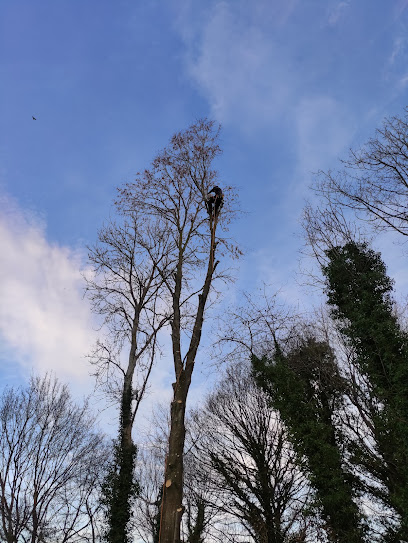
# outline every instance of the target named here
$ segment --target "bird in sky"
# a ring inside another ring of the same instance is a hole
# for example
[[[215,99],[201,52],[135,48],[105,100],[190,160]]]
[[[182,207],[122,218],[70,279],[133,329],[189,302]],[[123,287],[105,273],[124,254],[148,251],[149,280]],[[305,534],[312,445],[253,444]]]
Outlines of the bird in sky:
[[[37,120],[33,115],[32,118],[33,120]]]

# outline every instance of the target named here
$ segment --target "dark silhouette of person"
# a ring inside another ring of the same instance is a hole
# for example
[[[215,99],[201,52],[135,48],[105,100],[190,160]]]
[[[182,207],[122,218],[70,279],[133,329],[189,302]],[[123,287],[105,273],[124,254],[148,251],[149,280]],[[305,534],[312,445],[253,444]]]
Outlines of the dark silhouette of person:
[[[221,188],[215,185],[208,193],[215,193],[208,197],[206,201],[206,206],[208,213],[211,218],[217,218],[218,215],[223,205],[224,201],[224,196]]]

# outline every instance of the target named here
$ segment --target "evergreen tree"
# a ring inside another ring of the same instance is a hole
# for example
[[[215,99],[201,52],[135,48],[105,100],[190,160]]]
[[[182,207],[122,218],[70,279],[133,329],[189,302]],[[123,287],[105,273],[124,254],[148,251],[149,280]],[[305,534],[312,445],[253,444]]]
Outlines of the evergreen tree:
[[[401,520],[399,531],[388,530],[387,539],[391,541],[408,540],[408,348],[407,335],[401,328],[393,311],[391,294],[393,285],[386,273],[386,268],[379,254],[368,248],[366,244],[350,242],[342,247],[336,247],[328,251],[329,263],[323,269],[328,285],[327,291],[329,304],[332,308],[332,314],[339,324],[340,330],[355,352],[355,362],[361,372],[369,381],[375,398],[376,408],[372,410],[372,431],[379,457],[371,456],[355,447],[353,460],[361,465],[377,479],[381,481],[387,490],[386,503],[397,512]]]
[[[295,344],[285,353],[275,339],[275,352],[272,360],[253,358],[253,368],[258,384],[268,393],[272,406],[278,410],[287,428],[294,447],[309,476],[310,481],[316,492],[316,500],[326,525],[329,540],[338,543],[361,543],[364,539],[364,528],[361,514],[354,500],[354,482],[351,474],[345,470],[342,459],[342,435],[335,429],[334,416],[341,403],[344,385],[339,373],[333,353],[328,344],[311,337],[298,337]]]

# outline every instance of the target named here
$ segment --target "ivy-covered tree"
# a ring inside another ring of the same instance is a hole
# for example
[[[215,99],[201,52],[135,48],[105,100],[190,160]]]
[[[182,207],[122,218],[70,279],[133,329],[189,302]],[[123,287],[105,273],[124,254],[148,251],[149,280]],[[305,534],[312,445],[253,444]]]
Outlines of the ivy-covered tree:
[[[114,444],[114,451],[113,460],[108,474],[102,487],[103,495],[102,501],[106,510],[107,529],[105,533],[105,540],[109,543],[126,543],[130,541],[129,536],[130,529],[129,522],[132,516],[132,508],[134,500],[138,494],[139,489],[139,485],[134,476],[134,468],[137,451],[136,445],[132,442],[126,443],[124,436],[122,431],[119,431],[119,437]],[[121,410],[120,423],[120,427],[122,428],[129,424],[128,418],[131,411],[131,398],[124,394],[122,400],[125,405]]]
[[[402,329],[393,311],[392,294],[393,282],[387,275],[385,266],[380,255],[363,243],[350,242],[341,247],[336,247],[326,251],[330,262],[322,269],[327,281],[328,304],[332,307],[332,315],[337,321],[341,332],[356,354],[354,362],[368,383],[373,395],[370,409],[372,437],[375,441],[375,454],[370,454],[366,447],[354,447],[352,460],[360,465],[387,489],[387,493],[378,496],[400,516],[400,525],[397,530],[389,528],[386,541],[408,540],[408,336]]]
[[[104,500],[106,508],[107,526],[105,537],[106,543],[128,543],[130,539],[130,524],[132,504],[138,487],[134,482],[134,472],[136,449],[132,434],[135,418],[146,391],[158,348],[158,333],[169,322],[170,312],[163,311],[164,284],[171,272],[168,265],[170,245],[167,234],[156,221],[142,214],[136,208],[124,210],[117,205],[118,216],[116,221],[108,221],[98,233],[98,241],[90,247],[88,255],[92,270],[86,277],[86,289],[93,311],[100,316],[104,327],[104,337],[98,340],[95,349],[90,358],[94,368],[97,382],[114,402],[118,404],[120,416],[118,437],[114,449],[114,461],[104,487]]]
[[[335,426],[335,415],[341,405],[344,388],[344,382],[339,373],[333,352],[328,344],[311,336],[298,334],[284,349],[275,338],[275,350],[272,359],[252,357],[253,369],[258,384],[267,392],[272,406],[278,410],[288,430],[292,443],[316,493],[316,500],[322,517],[325,522],[328,540],[338,543],[360,543],[365,540],[365,529],[362,515],[354,500],[355,494],[355,486],[353,476],[344,468],[343,457],[343,436]]]

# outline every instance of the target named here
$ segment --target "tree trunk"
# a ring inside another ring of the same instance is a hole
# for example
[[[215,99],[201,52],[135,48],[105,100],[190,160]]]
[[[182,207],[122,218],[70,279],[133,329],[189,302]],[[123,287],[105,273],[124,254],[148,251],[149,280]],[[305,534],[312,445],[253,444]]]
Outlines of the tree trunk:
[[[168,455],[166,460],[160,535],[159,543],[180,543],[180,526],[184,508],[182,504],[183,494],[183,475],[184,471],[183,458],[185,438],[185,418],[186,402],[197,352],[201,337],[205,305],[209,294],[213,273],[218,263],[214,262],[215,246],[215,225],[211,224],[211,244],[207,271],[202,292],[199,296],[197,311],[187,354],[184,364],[181,355],[181,340],[180,299],[182,279],[182,263],[183,255],[181,254],[175,278],[175,288],[173,296],[173,308],[172,339],[176,381],[173,385],[174,394],[171,406],[171,422]]]
[[[38,501],[38,493],[37,488],[34,492],[33,499],[32,520],[32,528],[31,539],[31,543],[37,543],[38,525],[37,503]]]
[[[129,363],[128,370],[125,377],[121,400],[120,427],[120,439],[116,451],[116,467],[118,471],[113,479],[112,498],[109,507],[109,512],[107,540],[110,543],[128,543],[129,539],[128,532],[128,526],[131,515],[131,501],[136,489],[133,481],[136,452],[136,447],[133,442],[132,437],[132,383],[135,365],[136,340],[133,338],[129,359]]]
[[[180,524],[184,509],[182,505],[183,491],[183,474],[184,470],[183,457],[185,437],[185,423],[184,425],[186,400],[189,386],[185,381],[185,371],[183,370],[177,382],[173,384],[174,392],[174,397],[171,407],[171,426],[169,440],[169,452],[166,460],[165,479],[163,494],[163,503],[160,538],[160,543],[179,543],[180,539]]]

